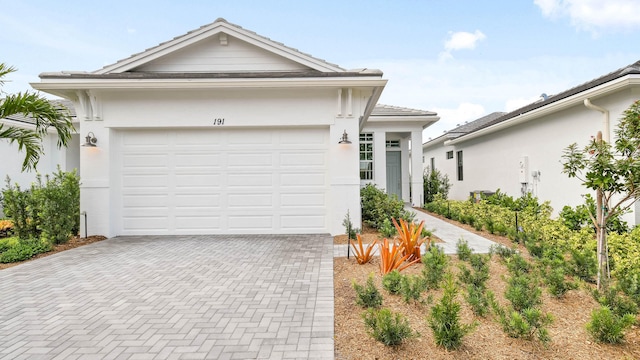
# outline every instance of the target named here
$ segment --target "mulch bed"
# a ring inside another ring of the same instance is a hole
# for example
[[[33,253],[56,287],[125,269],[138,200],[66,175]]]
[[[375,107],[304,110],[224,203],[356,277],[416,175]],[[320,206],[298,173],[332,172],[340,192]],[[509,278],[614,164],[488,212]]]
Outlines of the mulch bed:
[[[70,239],[67,243],[63,244],[55,245],[52,251],[44,253],[39,254],[28,260],[21,262],[8,263],[6,264],[0,263],[0,270],[15,266],[25,262],[44,257],[63,251],[82,246],[107,239],[106,237],[102,236],[90,236],[86,238],[82,238],[77,236]]]
[[[370,264],[358,265],[355,259],[334,258],[335,359],[619,359],[640,359],[640,328],[636,325],[627,331],[624,344],[617,345],[600,344],[593,341],[585,328],[592,310],[599,306],[590,294],[591,284],[583,284],[581,289],[569,291],[564,298],[556,299],[544,291],[542,310],[553,315],[554,321],[548,328],[552,340],[546,347],[537,341],[509,338],[492,314],[482,319],[473,314],[463,297],[464,289],[460,288],[457,300],[462,304],[461,321],[464,325],[477,320],[478,325],[474,331],[463,339],[463,346],[453,352],[436,346],[431,330],[426,319],[433,304],[439,300],[442,294],[441,290],[429,290],[423,297],[431,296],[433,300],[430,304],[405,303],[400,296],[388,294],[382,287],[378,261],[376,256]],[[383,306],[406,316],[412,329],[420,334],[397,347],[387,347],[375,340],[366,333],[361,314],[364,310],[355,304],[356,296],[352,286],[352,280],[364,285],[370,273],[374,273],[377,286],[384,298]],[[494,256],[490,265],[490,276],[487,285],[502,305],[508,304],[503,295],[507,284],[503,279],[508,273],[498,256]],[[514,246],[510,239],[478,231],[447,219],[443,219],[489,239],[508,246]],[[448,268],[457,275],[459,261],[454,254]],[[417,265],[405,270],[403,274],[419,274],[423,266]]]

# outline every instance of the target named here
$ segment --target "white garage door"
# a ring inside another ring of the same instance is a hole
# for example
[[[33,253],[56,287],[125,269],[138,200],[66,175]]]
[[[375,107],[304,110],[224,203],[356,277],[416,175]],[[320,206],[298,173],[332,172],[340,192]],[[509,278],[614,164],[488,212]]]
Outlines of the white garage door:
[[[328,195],[328,130],[319,128],[309,129],[230,130],[217,128],[210,130],[125,130],[116,132],[114,137],[117,148],[114,169],[120,169],[115,179],[115,207],[119,210],[117,227],[121,235],[152,234],[311,233],[328,233],[327,201]]]

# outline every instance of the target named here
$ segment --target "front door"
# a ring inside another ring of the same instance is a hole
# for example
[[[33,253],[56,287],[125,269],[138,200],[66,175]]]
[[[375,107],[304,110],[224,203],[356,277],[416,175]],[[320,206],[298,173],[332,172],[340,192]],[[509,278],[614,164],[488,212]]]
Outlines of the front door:
[[[402,189],[401,166],[401,151],[388,151],[386,154],[386,166],[387,194],[390,195],[394,194],[399,198],[397,199],[402,199]]]

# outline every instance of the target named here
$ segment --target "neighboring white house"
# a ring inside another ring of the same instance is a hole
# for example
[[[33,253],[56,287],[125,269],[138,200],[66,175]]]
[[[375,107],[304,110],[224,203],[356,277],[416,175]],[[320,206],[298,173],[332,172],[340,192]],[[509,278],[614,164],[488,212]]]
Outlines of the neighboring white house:
[[[390,183],[385,170],[389,165],[401,179],[392,192],[420,206],[422,198],[422,164],[420,155],[410,158],[410,151],[421,155],[422,130],[438,119],[435,113],[388,107],[376,107],[377,101],[387,82],[380,71],[368,69],[348,70],[308,55],[221,19],[93,72],[61,72],[40,74],[41,82],[31,84],[34,88],[68,99],[74,103],[80,124],[80,135],[95,137],[97,146],[80,148],[81,210],[88,212],[89,233],[109,236],[148,234],[344,233],[341,221],[349,210],[353,219],[360,219],[360,197],[361,175],[381,186]],[[400,150],[399,176],[394,163],[387,164],[396,149]],[[361,158],[372,171],[372,175],[363,170]]]
[[[78,134],[73,134],[70,142],[67,147],[58,148],[57,145],[58,138],[56,133],[52,129],[43,139],[42,143],[43,153],[37,165],[35,170],[22,172],[22,166],[25,156],[24,152],[19,151],[17,143],[10,144],[7,139],[0,139],[0,181],[2,181],[0,188],[6,188],[5,180],[8,175],[13,183],[17,183],[23,188],[29,188],[32,182],[34,182],[38,173],[43,175],[54,173],[59,165],[62,171],[71,171],[79,167],[79,157],[80,147]],[[35,129],[35,120],[31,118],[20,115],[14,115],[0,120],[4,126]],[[59,104],[69,111],[75,126],[77,126],[73,104],[69,101],[52,100],[52,102]]]
[[[448,175],[453,185],[448,197],[460,200],[468,198],[471,192],[486,190],[491,191],[498,189],[512,196],[519,196],[527,191],[544,201],[549,200],[555,211],[559,211],[565,205],[574,206],[583,202],[581,194],[589,193],[577,179],[570,179],[562,171],[561,157],[565,148],[575,142],[581,147],[585,146],[598,131],[603,131],[603,137],[613,139],[613,130],[617,121],[631,104],[640,98],[640,61],[573,88],[551,96],[543,95],[541,100],[506,114],[495,113],[455,129],[444,135],[423,144],[423,155],[428,167],[432,160],[436,169]],[[632,224],[640,222],[640,213],[637,202],[632,212],[624,218]]]

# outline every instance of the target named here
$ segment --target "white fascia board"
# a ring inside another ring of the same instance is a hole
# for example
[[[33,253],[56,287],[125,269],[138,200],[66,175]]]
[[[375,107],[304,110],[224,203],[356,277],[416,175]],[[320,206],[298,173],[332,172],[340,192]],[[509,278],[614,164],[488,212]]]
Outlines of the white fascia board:
[[[384,117],[378,116],[370,116],[367,123],[374,125],[383,124],[387,123],[391,125],[396,124],[404,124],[411,123],[409,124],[421,123],[423,129],[424,129],[436,122],[441,118],[435,115],[417,116],[408,115],[406,116],[388,116]]]
[[[445,145],[454,145],[499,131],[543,116],[549,115],[573,106],[583,104],[584,99],[589,98],[591,99],[611,94],[633,85],[640,85],[640,78],[636,75],[627,75],[606,83],[552,103],[548,105],[532,110],[491,126],[445,142]]]
[[[122,73],[130,70],[181,49],[200,41],[223,32],[231,36],[273,53],[284,57],[288,59],[322,72],[344,72],[345,70],[339,67],[324,62],[302,53],[298,52],[246,30],[233,27],[226,23],[221,22],[212,27],[207,27],[196,30],[157,46],[98,70],[92,73],[99,74]]]
[[[92,79],[46,79],[40,82],[29,83],[33,88],[41,91],[56,90],[101,89],[117,89],[121,90],[134,89],[200,89],[231,88],[278,88],[343,87],[360,88],[383,87],[387,84],[387,79],[375,78],[345,77],[337,78],[307,78],[293,79],[289,78],[259,79],[102,79],[98,80]]]
[[[447,137],[443,135],[437,138],[429,140],[421,145],[423,146],[423,150],[426,149],[439,145],[443,144],[447,141]]]

